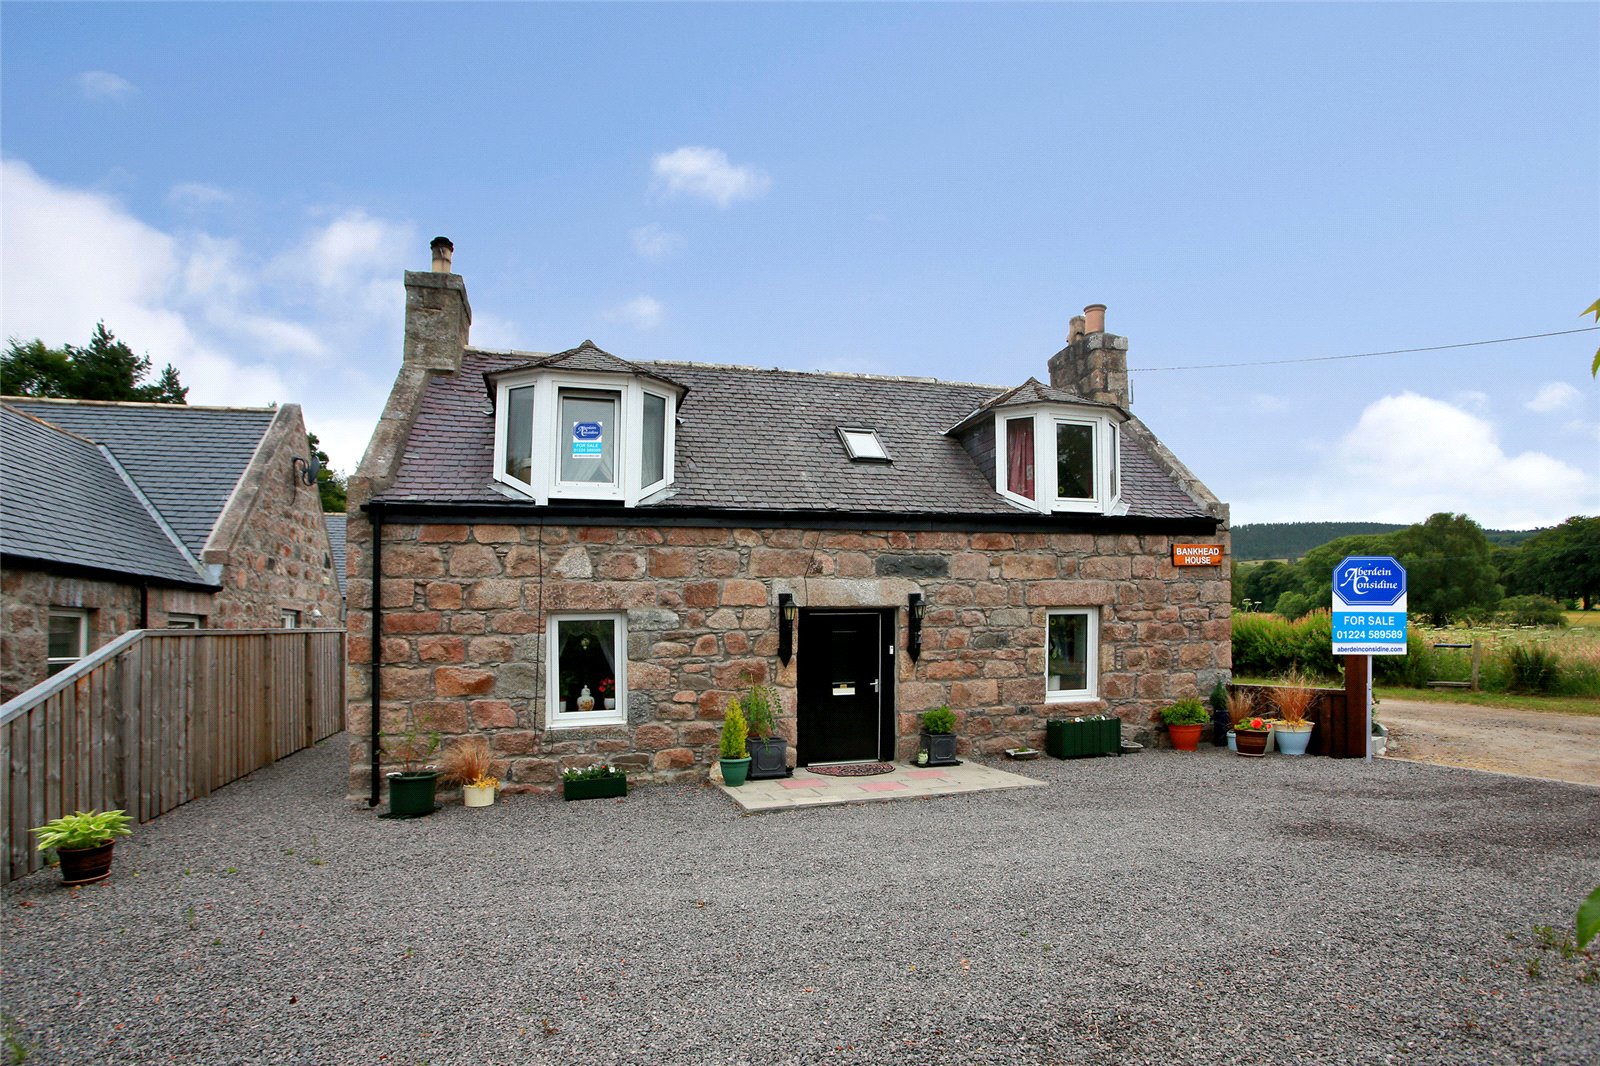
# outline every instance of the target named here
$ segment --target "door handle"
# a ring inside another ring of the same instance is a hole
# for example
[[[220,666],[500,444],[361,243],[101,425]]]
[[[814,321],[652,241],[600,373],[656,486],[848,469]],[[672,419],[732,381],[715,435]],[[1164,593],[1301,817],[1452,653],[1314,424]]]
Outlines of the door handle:
[[[873,689],[875,693],[879,692],[880,679],[874,679],[871,684]]]

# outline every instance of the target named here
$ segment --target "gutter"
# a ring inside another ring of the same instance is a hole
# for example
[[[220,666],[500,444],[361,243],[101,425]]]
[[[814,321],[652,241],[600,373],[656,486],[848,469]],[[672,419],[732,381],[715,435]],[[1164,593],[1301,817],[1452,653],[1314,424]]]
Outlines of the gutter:
[[[370,783],[369,808],[375,808],[380,802],[381,781],[380,752],[380,681],[382,617],[381,574],[381,553],[384,504],[380,501],[371,501],[364,508],[368,515],[372,531],[370,612],[371,616],[369,657],[370,733],[369,741]]]

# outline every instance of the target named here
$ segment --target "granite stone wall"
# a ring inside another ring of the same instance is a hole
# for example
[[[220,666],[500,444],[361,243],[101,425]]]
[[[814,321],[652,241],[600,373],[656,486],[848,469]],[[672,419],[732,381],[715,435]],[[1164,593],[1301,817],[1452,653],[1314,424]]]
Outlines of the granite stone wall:
[[[410,725],[451,735],[480,732],[489,738],[505,787],[520,792],[554,788],[564,767],[608,760],[648,779],[672,780],[704,774],[713,762],[725,703],[752,679],[775,683],[784,701],[780,730],[793,743],[796,671],[806,652],[796,631],[795,657],[787,667],[778,662],[777,595],[789,591],[800,606],[897,608],[897,756],[914,753],[920,712],[947,702],[958,714],[961,751],[993,754],[1017,744],[1042,747],[1048,717],[1107,711],[1122,716],[1127,737],[1154,739],[1153,713],[1176,697],[1205,694],[1231,667],[1228,568],[1173,568],[1165,535],[503,525],[385,523],[381,578],[382,636],[376,649],[372,640],[371,530],[364,515],[351,512],[348,547],[350,792],[359,797],[369,788],[370,664],[376,653],[381,671],[380,731],[397,734]],[[624,612],[628,630],[626,725],[546,729],[544,632],[549,615],[563,612]],[[1099,700],[1067,704],[1045,703],[1045,626],[1050,608],[1099,608]],[[927,604],[920,661],[905,656],[906,597],[921,591]],[[1184,541],[1229,544],[1226,533]]]

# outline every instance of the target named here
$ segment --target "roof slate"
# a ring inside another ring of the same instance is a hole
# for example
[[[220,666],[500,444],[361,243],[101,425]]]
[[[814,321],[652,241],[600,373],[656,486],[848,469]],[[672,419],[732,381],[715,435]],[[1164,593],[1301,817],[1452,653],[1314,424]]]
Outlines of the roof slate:
[[[6,402],[21,411],[107,446],[190,551],[198,557],[277,412],[264,408],[193,408],[179,405],[123,404],[11,399]]]
[[[36,418],[29,417],[8,404],[0,406],[0,551],[7,555],[52,563],[108,570],[194,585],[215,584],[189,560],[97,444]]]
[[[342,596],[346,591],[346,556],[347,514],[338,512],[325,512],[323,516],[328,536],[333,564]]]
[[[921,379],[816,373],[707,364],[657,362],[633,364],[639,371],[685,385],[690,390],[678,410],[676,480],[669,494],[639,507],[664,512],[694,508],[878,513],[902,515],[1026,515],[996,494],[992,479],[945,430],[1009,391],[1004,388]],[[387,502],[514,504],[493,482],[493,412],[478,380],[504,370],[531,365],[528,354],[468,350],[460,374],[431,379],[394,482],[379,498]],[[1129,434],[1122,435],[1123,494],[1132,517],[1201,518],[1209,516]],[[894,460],[890,463],[860,463],[849,460],[837,431],[842,426],[874,429]]]

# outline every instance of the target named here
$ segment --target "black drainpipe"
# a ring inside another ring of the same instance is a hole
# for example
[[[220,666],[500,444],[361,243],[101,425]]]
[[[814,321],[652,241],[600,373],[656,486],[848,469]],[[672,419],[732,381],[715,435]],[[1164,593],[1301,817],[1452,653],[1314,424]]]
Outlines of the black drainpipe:
[[[149,629],[149,581],[143,581],[140,586],[140,629]]]
[[[381,600],[381,532],[383,511],[381,501],[371,501],[366,506],[372,533],[370,613],[371,617],[369,658],[370,662],[370,770],[371,780],[368,808],[376,807],[380,801],[381,778],[380,773],[380,656],[382,611]]]

